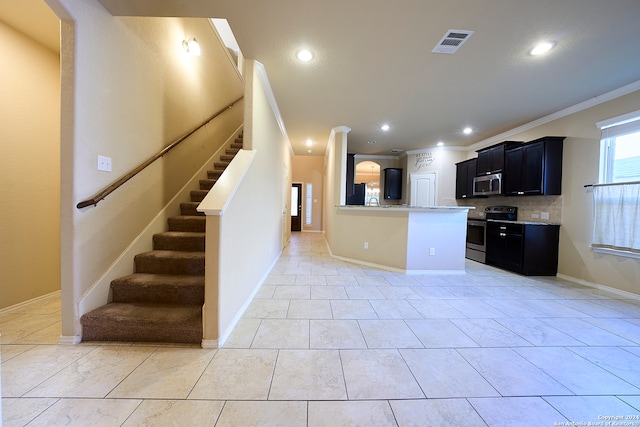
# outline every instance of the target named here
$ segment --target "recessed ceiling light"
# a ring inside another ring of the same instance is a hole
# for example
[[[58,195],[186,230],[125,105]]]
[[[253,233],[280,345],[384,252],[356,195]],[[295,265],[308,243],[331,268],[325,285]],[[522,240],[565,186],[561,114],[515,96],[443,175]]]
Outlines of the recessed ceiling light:
[[[312,60],[314,56],[312,52],[306,49],[302,49],[297,52],[296,56],[299,60],[304,62],[308,62]]]
[[[442,147],[440,146],[444,146],[444,142],[441,141],[437,143],[437,146]]]
[[[311,139],[307,139],[306,143],[306,147],[307,146],[309,147],[313,145],[313,141]]]
[[[307,150],[307,151],[310,155],[312,152],[312,150]]]
[[[463,129],[463,133],[469,135],[467,134],[471,134],[473,131],[471,127],[467,127]]]
[[[543,54],[547,52],[552,49],[555,45],[555,42],[543,42],[538,44],[528,52],[530,55],[535,56]]]
[[[391,127],[387,124],[384,124],[379,128],[384,131],[388,131],[390,128]]]

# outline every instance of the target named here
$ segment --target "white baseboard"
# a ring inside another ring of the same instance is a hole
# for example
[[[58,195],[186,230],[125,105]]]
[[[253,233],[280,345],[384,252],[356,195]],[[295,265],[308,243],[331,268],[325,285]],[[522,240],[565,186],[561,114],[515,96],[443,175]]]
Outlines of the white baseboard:
[[[43,295],[23,302],[10,306],[0,310],[0,314],[4,314],[19,310],[28,306],[35,303],[38,303],[48,298],[56,296],[59,297],[62,291],[58,290],[47,294]]]
[[[640,295],[608,286],[576,278],[572,276],[567,275],[558,273],[557,276],[558,278],[582,285],[589,287],[595,288],[600,290],[612,293],[620,296],[626,299],[632,299],[640,301]]]
[[[251,303],[256,294],[263,284],[267,278],[278,261],[282,254],[282,250],[275,258],[271,265],[267,270],[253,290],[250,295],[242,306],[238,311],[232,320],[229,325],[222,334],[221,333],[217,342],[218,347],[215,348],[221,348],[224,344],[230,335],[233,331],[237,324],[244,314]],[[203,348],[214,348],[214,347],[204,347],[204,341],[217,341],[215,340],[203,340]]]
[[[83,341],[81,336],[73,335],[75,336],[60,336],[59,344],[62,345],[76,345]]]
[[[377,269],[409,275],[445,275],[458,274],[463,275],[467,273],[464,269],[460,270],[409,270],[392,267],[355,259],[334,255],[327,244],[330,255],[334,258],[342,261]]]
[[[201,347],[204,349],[217,349],[220,347],[219,342],[219,340],[213,340],[209,339],[207,340],[203,339],[201,343]]]

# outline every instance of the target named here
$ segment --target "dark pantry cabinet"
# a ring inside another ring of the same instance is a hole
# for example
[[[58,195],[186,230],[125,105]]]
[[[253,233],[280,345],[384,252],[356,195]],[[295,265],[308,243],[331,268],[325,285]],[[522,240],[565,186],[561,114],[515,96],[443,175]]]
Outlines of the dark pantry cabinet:
[[[520,223],[495,221],[487,221],[486,254],[486,263],[498,267],[526,275],[553,276],[557,275],[559,233],[559,225],[551,224]]]
[[[401,199],[402,195],[402,168],[385,168],[384,171],[384,199],[391,200],[396,200]]]
[[[456,164],[456,199],[464,199],[473,197],[473,178],[476,176],[477,158],[467,160]]]

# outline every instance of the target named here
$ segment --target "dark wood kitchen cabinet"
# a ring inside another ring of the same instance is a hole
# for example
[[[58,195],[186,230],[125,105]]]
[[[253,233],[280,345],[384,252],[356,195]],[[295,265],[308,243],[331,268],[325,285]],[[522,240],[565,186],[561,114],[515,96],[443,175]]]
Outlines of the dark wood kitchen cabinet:
[[[402,168],[385,168],[384,171],[384,199],[391,200],[396,200],[401,199],[402,195]]]
[[[557,272],[559,235],[559,225],[551,224],[520,223],[493,221],[487,221],[486,248],[486,263],[498,267],[526,275],[547,276],[555,276]]]
[[[510,141],[506,141],[477,151],[478,153],[477,176],[487,175],[503,171],[504,167],[504,158],[506,149],[520,145],[522,142]]]
[[[563,137],[545,137],[505,151],[504,190],[505,195],[561,195]]]
[[[467,160],[456,164],[456,199],[464,199],[473,197],[473,178],[476,176],[477,158]]]

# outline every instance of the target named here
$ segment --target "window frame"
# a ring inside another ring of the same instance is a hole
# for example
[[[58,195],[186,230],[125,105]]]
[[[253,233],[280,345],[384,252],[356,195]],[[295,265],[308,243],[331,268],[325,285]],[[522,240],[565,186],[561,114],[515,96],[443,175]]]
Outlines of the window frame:
[[[627,184],[640,185],[640,176],[635,177],[635,179],[628,181],[618,181],[614,180],[615,144],[615,139],[618,137],[635,133],[640,133],[640,110],[632,112],[595,123],[601,131],[601,137],[599,167],[599,183],[594,186],[614,186]],[[599,247],[592,244],[591,248],[595,252],[619,256],[634,258],[640,258],[640,253],[614,248]],[[596,207],[594,204],[594,216]]]
[[[640,110],[632,112],[595,123],[601,131],[600,157],[599,170],[599,184],[611,184],[622,183],[625,181],[615,181],[613,176],[615,156],[615,138],[634,133],[640,133]],[[636,182],[640,181],[640,175],[639,177],[629,182]]]

